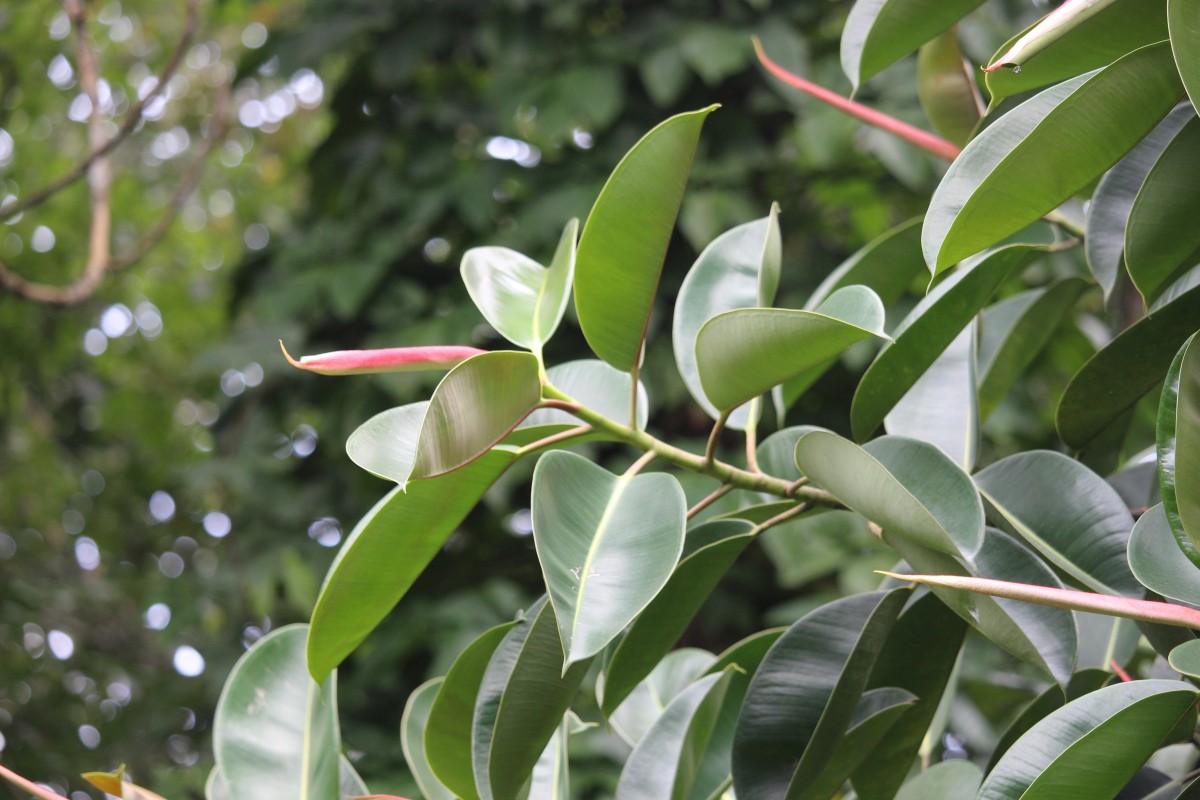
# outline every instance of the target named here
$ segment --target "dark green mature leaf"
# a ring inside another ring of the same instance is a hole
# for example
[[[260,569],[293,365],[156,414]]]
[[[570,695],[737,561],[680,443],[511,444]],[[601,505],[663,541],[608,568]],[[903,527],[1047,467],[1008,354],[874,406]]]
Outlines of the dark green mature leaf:
[[[1167,374],[1159,409],[1156,440],[1159,474],[1166,517],[1181,549],[1192,562],[1200,566],[1200,343],[1200,336],[1193,334],[1179,350]]]
[[[696,361],[696,337],[704,323],[718,314],[740,308],[768,307],[773,303],[779,277],[781,254],[781,240],[777,218],[778,206],[774,204],[768,217],[738,226],[717,238],[701,253],[682,284],[676,301],[672,335],[676,364],[693,399],[715,419],[721,413],[708,399],[702,388]],[[750,421],[750,407],[732,413],[725,426],[739,430],[745,429]]]
[[[802,436],[796,445],[796,462],[801,472],[832,493],[846,505],[889,531],[932,549],[953,555],[974,553],[983,541],[983,512],[981,500],[968,475],[937,448],[927,443],[895,436],[881,437],[861,447],[830,432],[817,430]]]
[[[1196,688],[1178,681],[1148,680],[1117,684],[1086,695],[1053,712],[1023,735],[996,765],[980,789],[977,800],[1047,800],[1054,797],[1085,797],[1105,800],[1112,798],[1153,752],[1165,744],[1184,717],[1195,714]]]
[[[665,473],[615,476],[582,456],[562,451],[543,454],[534,470],[531,503],[534,542],[550,597],[556,612],[568,665],[594,656],[619,634],[622,629],[648,605],[667,582],[682,552],[687,502],[677,479]]]
[[[935,274],[1032,223],[1087,186],[1131,149],[1175,105],[1183,91],[1166,42],[1138,49],[1101,70],[1076,77],[1041,93],[1002,117],[972,140],[951,166],[935,192],[925,219],[922,240],[926,261]]]
[[[850,596],[820,607],[793,625],[772,647],[753,677],[736,728],[733,755],[734,790],[742,800],[763,800],[798,795],[815,779],[834,753],[839,740],[849,726],[876,658],[909,593],[904,589]]]
[[[1130,566],[1134,574],[1141,583],[1157,594],[1194,605],[1200,605],[1200,569],[1181,549],[1168,520],[1164,505],[1160,503],[1142,514],[1133,529],[1128,546],[1128,557]]]
[[[720,669],[715,669],[715,657],[710,652],[696,648],[684,648],[670,652],[661,659],[651,672],[617,708],[609,717],[608,721],[614,731],[630,746],[635,746],[650,729],[673,698],[702,675],[718,671],[728,664],[722,664]],[[601,705],[606,691],[602,674],[597,682],[597,690]]]
[[[1086,254],[1089,267],[1104,291],[1106,300],[1111,296],[1124,263],[1124,252],[1127,223],[1136,197],[1152,167],[1167,146],[1188,120],[1195,118],[1195,113],[1190,104],[1184,104],[1177,107],[1107,173],[1097,186],[1088,208],[1085,242]],[[1123,7],[1137,8],[1138,3],[1119,3]]]
[[[776,385],[825,363],[856,342],[873,337],[883,338],[884,309],[879,297],[865,287],[849,285],[832,294],[814,311],[779,309],[740,309],[720,314],[703,324],[696,341],[696,357],[701,385],[710,400],[720,410],[730,410],[766,392]]]
[[[1140,597],[1144,592],[1129,568],[1125,554],[1134,521],[1123,500],[1109,484],[1082,464],[1061,454],[1049,451],[1028,451],[1002,459],[978,473],[975,482],[988,505],[993,521],[1021,538],[1074,580],[1096,592]]]
[[[392,609],[495,480],[517,459],[516,453],[507,449],[493,449],[463,468],[435,479],[415,481],[392,490],[355,526],[328,571],[313,612],[308,644],[308,663],[313,676],[324,678],[337,664],[354,650]]]
[[[716,105],[698,111],[675,115],[650,131],[626,154],[607,181],[588,217],[578,249],[575,282],[575,298],[580,325],[590,346],[599,357],[620,370],[629,371],[637,365],[664,259],[693,160],[703,122]]]
[[[1200,285],[1184,288],[1168,302],[1151,310],[1150,314],[1122,332],[1084,364],[1071,380],[1060,399],[1055,418],[1059,435],[1068,445],[1078,448],[1085,446],[1164,378],[1178,349],[1196,331],[1196,320],[1200,318]]]
[[[712,542],[694,551],[681,561],[664,587],[637,617],[609,660],[605,675],[605,688],[602,709],[606,716],[610,715],[677,641],[718,582],[753,538],[750,532],[754,526],[749,521],[732,519],[709,522],[689,532],[689,538],[697,535],[715,538]]]
[[[326,800],[340,795],[340,742],[336,705],[336,676],[329,676],[321,685],[313,680],[305,666],[306,625],[288,625],[263,636],[236,664],[228,677],[217,704],[213,726],[214,758],[231,797],[287,797],[302,800]]]
[[[436,678],[421,685],[409,696],[401,720],[401,742],[405,760],[424,797],[428,800],[454,800],[457,796],[474,797],[473,785],[469,795],[456,794],[443,784],[433,770],[426,752],[428,725],[432,706],[443,682],[443,678]],[[429,753],[438,753],[437,747],[430,747]]]
[[[813,310],[837,290],[852,285],[862,285],[872,289],[886,306],[895,301],[925,267],[920,245],[920,232],[922,219],[917,217],[900,224],[874,239],[851,256],[826,277],[805,303],[805,310]]]
[[[1064,688],[1056,684],[1051,686],[1031,701],[1017,716],[1000,737],[989,758],[985,772],[990,772],[993,767],[1015,742],[1037,723],[1069,701],[1101,688],[1111,679],[1115,677],[1106,664],[1104,669],[1089,669],[1076,672]]]
[[[1200,36],[1200,11],[1193,0],[1168,0],[1167,5],[1168,26],[1172,50],[1183,83],[1194,106],[1200,101],[1200,56],[1192,45]]]
[[[965,60],[959,46],[956,28],[951,28],[920,47],[917,63],[917,89],[922,108],[936,131],[953,143],[962,146],[970,139],[984,112],[984,106],[974,79],[974,67]]]
[[[960,800],[973,797],[978,789],[983,779],[983,774],[975,764],[964,760],[954,760],[935,764],[906,783],[896,796],[896,800]]]
[[[965,328],[1007,277],[1026,266],[1044,248],[1033,245],[1014,244],[1000,248],[971,261],[932,290],[893,331],[894,342],[884,347],[861,379],[852,401],[851,420],[855,436],[859,441],[867,438],[883,421],[886,415]]]
[[[883,69],[916,49],[963,18],[981,4],[983,0],[859,0],[853,6],[843,31],[841,42],[841,61],[843,70],[855,88]]]

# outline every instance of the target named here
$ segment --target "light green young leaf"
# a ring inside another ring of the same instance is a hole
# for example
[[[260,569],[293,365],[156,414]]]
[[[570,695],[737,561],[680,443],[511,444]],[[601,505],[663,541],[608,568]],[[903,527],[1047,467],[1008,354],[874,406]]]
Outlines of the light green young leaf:
[[[1179,546],[1192,562],[1200,566],[1200,343],[1200,336],[1193,334],[1182,346],[1168,371],[1160,403],[1156,436],[1159,475],[1165,513]]]
[[[421,685],[409,696],[401,720],[401,742],[405,760],[425,800],[455,800],[457,795],[440,782],[431,767],[425,748],[427,728],[431,709],[444,679],[436,678]]]

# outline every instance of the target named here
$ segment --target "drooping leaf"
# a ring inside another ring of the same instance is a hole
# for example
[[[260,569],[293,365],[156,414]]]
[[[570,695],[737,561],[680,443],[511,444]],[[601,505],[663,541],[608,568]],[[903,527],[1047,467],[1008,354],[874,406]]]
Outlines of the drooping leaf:
[[[1159,122],[1183,92],[1167,44],[1161,43],[1138,49],[1103,69],[1074,78],[1042,92],[998,120],[973,139],[952,164],[934,194],[924,224],[922,240],[926,261],[935,274],[1012,234],[1056,208],[1113,165]]]
[[[405,760],[425,799],[430,800],[453,800],[458,796],[442,783],[432,769],[426,750],[426,737],[431,710],[443,681],[441,677],[420,685],[409,697],[401,719],[401,742]],[[440,752],[435,748],[430,748],[430,753]]]
[[[950,28],[920,47],[917,63],[917,89],[922,108],[936,131],[955,144],[962,146],[970,139],[984,112],[984,106],[974,78],[974,68],[964,58],[959,46],[956,28]]]
[[[1168,28],[1172,49],[1178,69],[1193,105],[1200,101],[1200,57],[1190,45],[1200,36],[1200,14],[1194,0],[1168,0],[1167,5]]]
[[[213,726],[214,758],[231,797],[287,797],[302,800],[325,800],[339,796],[340,744],[336,705],[336,676],[330,675],[319,685],[306,669],[305,652],[308,625],[286,625],[264,636],[235,664],[218,699]]]
[[[696,358],[700,381],[709,400],[721,411],[732,409],[766,392],[776,385],[823,364],[856,342],[873,337],[886,338],[882,330],[884,311],[878,296],[864,286],[848,286],[832,294],[814,311],[779,309],[740,309],[719,314],[703,324],[696,341]]]
[[[412,481],[405,490],[399,486],[390,492],[355,526],[328,570],[313,612],[308,643],[309,668],[314,676],[324,678],[338,663],[353,651],[392,609],[495,480],[517,459],[513,450],[495,449],[463,468],[435,479]]]
[[[700,255],[681,286],[676,300],[672,336],[676,364],[693,399],[715,419],[721,413],[708,399],[702,388],[697,366],[695,346],[697,335],[705,322],[720,313],[740,308],[769,307],[773,302],[778,282],[781,256],[781,241],[777,217],[779,206],[773,205],[768,217],[738,226],[715,239]],[[734,411],[725,424],[740,431],[748,426],[750,408]]]
[[[948,0],[942,3],[935,0],[859,0],[852,7],[842,35],[840,51],[843,70],[855,88],[886,67],[908,54],[956,23],[980,5],[983,0]]]
[[[714,537],[712,543],[702,546],[684,558],[675,569],[665,586],[637,617],[609,660],[605,674],[603,712],[609,716],[677,641],[718,582],[752,539],[753,524],[747,521],[730,519],[710,522],[690,532],[689,538],[697,535]]]
[[[1179,546],[1191,561],[1200,567],[1200,343],[1200,337],[1193,334],[1182,346],[1172,363],[1165,382],[1159,409],[1156,440],[1157,460],[1165,514]]]
[[[580,325],[591,348],[602,359],[623,372],[633,369],[640,359],[642,344],[665,256],[693,160],[703,122],[716,105],[698,111],[675,115],[650,131],[627,153],[608,179],[588,217],[578,249],[575,282],[575,298]]]
[[[1000,248],[971,261],[943,281],[921,300],[893,332],[894,342],[884,347],[863,376],[852,400],[851,421],[855,436],[859,441],[867,438],[883,421],[886,415],[965,328],[1006,278],[1028,264],[1043,249],[1039,246],[1015,244]]]
[[[1178,681],[1147,680],[1117,684],[1080,697],[1043,719],[1018,740],[998,762],[979,790],[978,800],[1042,799],[1069,796],[1103,799],[1112,798],[1154,751],[1164,744],[1185,716],[1195,715],[1196,688]]]
[[[546,372],[548,382],[560,391],[593,410],[611,419],[626,420],[628,416],[631,379],[630,373],[620,371],[599,360],[581,359],[549,367]],[[506,441],[518,439],[523,443],[581,424],[579,420],[568,413],[557,409],[537,409],[527,416]],[[649,414],[649,401],[645,386],[639,380],[638,399],[638,428],[644,428]],[[603,434],[592,434],[597,437]]]
[[[975,475],[975,482],[984,498],[994,521],[1000,526],[1016,534],[1053,564],[1082,585],[1100,593],[1140,596],[1144,593],[1129,568],[1126,553],[1133,520],[1124,502],[1110,485],[1082,464],[1061,454],[1049,451],[1027,451],[1000,460]]]
[[[520,253],[504,247],[481,247],[469,249],[462,257],[461,273],[468,292],[485,319],[503,336],[516,345],[538,352],[554,333],[565,311],[569,298],[575,263],[575,244],[579,227],[578,220],[572,219],[567,223],[548,269]]]
[[[1200,568],[1183,553],[1170,525],[1164,507],[1161,502],[1142,514],[1135,525],[1128,544],[1128,560],[1133,573],[1142,584],[1159,595],[1195,605],[1200,605]]]
[[[974,797],[983,779],[983,774],[977,766],[969,761],[961,760],[953,760],[935,764],[906,783],[896,796],[896,800],[956,800]]]
[[[609,723],[614,731],[630,746],[635,746],[651,728],[673,698],[706,672],[720,672],[715,667],[715,657],[707,651],[696,648],[684,648],[672,651],[662,658],[650,673],[609,716]],[[598,693],[604,695],[607,691],[602,680],[598,680]]]

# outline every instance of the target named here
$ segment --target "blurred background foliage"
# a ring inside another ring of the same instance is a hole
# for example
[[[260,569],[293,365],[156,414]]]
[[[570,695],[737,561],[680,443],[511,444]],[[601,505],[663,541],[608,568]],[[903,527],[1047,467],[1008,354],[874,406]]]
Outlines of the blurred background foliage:
[[[212,112],[214,87],[232,80],[235,123],[167,236],[139,264],[110,276],[83,305],[57,309],[0,292],[0,757],[15,770],[84,799],[79,771],[128,765],[135,780],[171,798],[202,797],[213,705],[232,662],[267,629],[306,618],[336,546],[388,486],[350,465],[341,446],[354,427],[378,411],[429,395],[436,375],[323,378],[289,370],[277,351],[279,338],[294,352],[435,343],[505,347],[470,304],[456,267],[467,247],[501,243],[546,261],[567,218],[584,217],[608,172],[641,134],[672,113],[722,103],[708,122],[664,277],[643,374],[653,403],[652,428],[674,441],[700,449],[711,423],[688,399],[670,356],[670,303],[691,262],[712,237],[781,203],[785,266],[779,304],[796,306],[839,261],[885,230],[921,212],[942,168],[929,157],[774,84],[754,65],[751,33],[787,68],[846,93],[836,54],[849,2],[822,0],[494,0],[310,0],[306,3],[224,0],[201,5],[203,24],[164,100],[114,157],[114,240],[132,242],[160,213]],[[467,641],[529,602],[540,580],[528,529],[528,467],[510,472],[464,524],[391,618],[340,671],[340,700],[346,749],[374,790],[411,793],[396,732],[406,695],[426,678],[443,672]],[[0,198],[22,196],[75,164],[86,150],[70,25],[56,2],[30,0],[0,7]],[[806,532],[784,527],[742,558],[681,644],[719,650],[754,629],[790,623],[819,600],[875,584],[871,570],[894,562],[867,533],[834,523]],[[181,2],[93,0],[87,4],[114,120],[163,63],[182,26]],[[79,183],[36,209],[0,224],[0,257],[14,272],[65,283],[83,267],[87,190]],[[1073,327],[1044,356],[988,424],[988,442],[995,452],[1055,444],[1045,386],[1060,386],[1093,346]],[[962,679],[995,688],[958,714],[960,738],[983,745],[1035,684],[997,655],[992,669]],[[870,351],[852,353],[791,411],[788,419],[847,431],[848,397]],[[978,63],[1041,11],[1015,0],[982,8],[960,30],[968,57]],[[858,98],[922,126],[910,59],[867,83]],[[581,792],[610,794],[616,775],[605,755],[621,748],[602,730],[574,739]],[[567,324],[547,349],[551,363],[588,355],[579,329]],[[685,486],[697,498],[711,488],[693,476]],[[618,463],[629,455],[602,448],[595,455]]]

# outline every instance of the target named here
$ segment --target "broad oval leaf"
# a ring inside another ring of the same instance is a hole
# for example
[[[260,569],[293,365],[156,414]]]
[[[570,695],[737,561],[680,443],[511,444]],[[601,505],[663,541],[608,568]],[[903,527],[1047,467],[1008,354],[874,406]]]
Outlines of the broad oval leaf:
[[[983,0],[857,0],[852,7],[842,34],[840,50],[842,68],[856,90],[860,84],[953,25],[980,5]]]
[[[443,682],[443,678],[436,678],[421,685],[409,696],[401,720],[401,743],[405,760],[425,800],[454,800],[458,796],[439,781],[430,764],[425,747],[427,728],[432,706]],[[432,748],[430,752],[438,752]]]
[[[1046,560],[1089,589],[1104,594],[1143,595],[1142,588],[1130,570],[1126,555],[1133,519],[1123,500],[1110,485],[1084,465],[1061,454],[1049,451],[1028,451],[1002,459],[979,472],[974,479],[998,524],[1021,538],[1044,556]]]
[[[1195,687],[1178,681],[1148,680],[1117,684],[1086,695],[1053,712],[1023,735],[995,766],[980,789],[976,800],[1045,800],[1056,797],[1086,797],[1101,800],[1114,797],[1150,755],[1167,741],[1180,722],[1189,714],[1194,715],[1197,693]]]
[[[865,287],[849,285],[832,294],[814,311],[779,309],[740,309],[719,314],[703,324],[696,341],[696,358],[701,383],[708,398],[719,410],[728,411],[760,395],[792,377],[824,364],[854,343],[873,337],[883,338],[884,308],[877,295]]]
[[[1184,554],[1170,526],[1164,506],[1160,503],[1142,514],[1133,528],[1128,547],[1129,564],[1134,574],[1141,583],[1152,591],[1160,595],[1194,605],[1200,605],[1200,568]]]
[[[651,672],[609,716],[608,721],[613,730],[632,748],[645,736],[673,698],[702,675],[719,671],[730,662],[719,664],[710,652],[696,648],[682,648],[670,652],[659,661]],[[607,691],[602,674],[597,681],[597,690],[602,703]]]
[[[594,353],[619,370],[629,371],[637,365],[669,241],[671,237],[704,120],[716,105],[701,110],[673,116],[650,131],[629,151],[613,171],[590,212],[578,248],[575,281],[575,298],[580,326]]]
[[[631,384],[631,374],[616,369],[602,361],[594,359],[581,359],[549,367],[546,372],[548,383],[585,406],[611,419],[627,419]],[[579,420],[567,412],[556,409],[537,409],[527,416],[510,437],[526,439],[547,435],[557,428],[564,430],[581,424]],[[649,400],[645,386],[639,381],[637,401],[637,422],[639,429],[644,429],[649,413]]]
[[[1200,56],[1192,45],[1200,36],[1200,10],[1194,0],[1168,0],[1167,5],[1168,26],[1171,44],[1180,75],[1194,106],[1200,103]]]
[[[951,28],[923,45],[918,52],[917,69],[917,89],[922,108],[936,131],[954,144],[962,146],[970,139],[984,112],[984,106],[974,78],[974,67],[965,60],[959,46],[956,28]]]
[[[1171,667],[1182,674],[1193,677],[1200,677],[1200,640],[1182,643],[1171,651],[1168,660]]]
[[[923,247],[927,263],[935,274],[1030,224],[1060,205],[1113,165],[1159,122],[1178,100],[1183,91],[1166,42],[1138,49],[1103,69],[1074,78],[1041,93],[1005,115],[978,135],[952,164],[934,194],[923,226]]]
[[[698,371],[695,346],[697,335],[705,322],[720,313],[740,308],[768,307],[773,303],[779,276],[781,256],[781,241],[777,217],[779,206],[773,205],[768,217],[738,226],[718,237],[702,252],[681,285],[675,305],[672,339],[677,367],[693,399],[715,419],[721,414],[704,393]],[[727,427],[742,431],[750,422],[750,408],[736,410],[725,423]]]
[[[543,454],[534,470],[531,503],[534,542],[552,604],[556,613],[568,666],[599,653],[651,601],[668,580],[682,551],[687,503],[677,479],[665,473],[616,476],[575,453],[557,451]]]
[[[1200,565],[1200,343],[1200,336],[1193,334],[1180,349],[1168,371],[1159,408],[1156,440],[1158,468],[1165,513],[1179,546],[1193,563]]]
[[[832,493],[842,502],[888,531],[932,549],[952,555],[974,553],[982,543],[984,523],[982,502],[968,475],[937,448],[926,442],[886,435],[861,447],[833,433],[819,430],[805,434],[797,443],[795,457],[800,471]]]
[[[983,779],[983,774],[977,765],[965,760],[954,760],[941,762],[918,774],[904,785],[896,796],[896,800],[958,800],[974,797]]]
[[[319,685],[306,670],[305,653],[308,625],[287,625],[261,638],[234,666],[218,699],[213,726],[214,758],[231,797],[287,797],[302,800],[324,800],[340,796],[340,742],[336,705],[336,676],[329,676]]]
[[[479,247],[468,250],[463,256],[460,271],[469,294],[485,318],[503,336],[516,345],[540,352],[543,344],[550,339],[560,322],[569,299],[575,263],[575,243],[579,225],[575,218],[567,223],[548,269],[520,253],[504,247]]]

